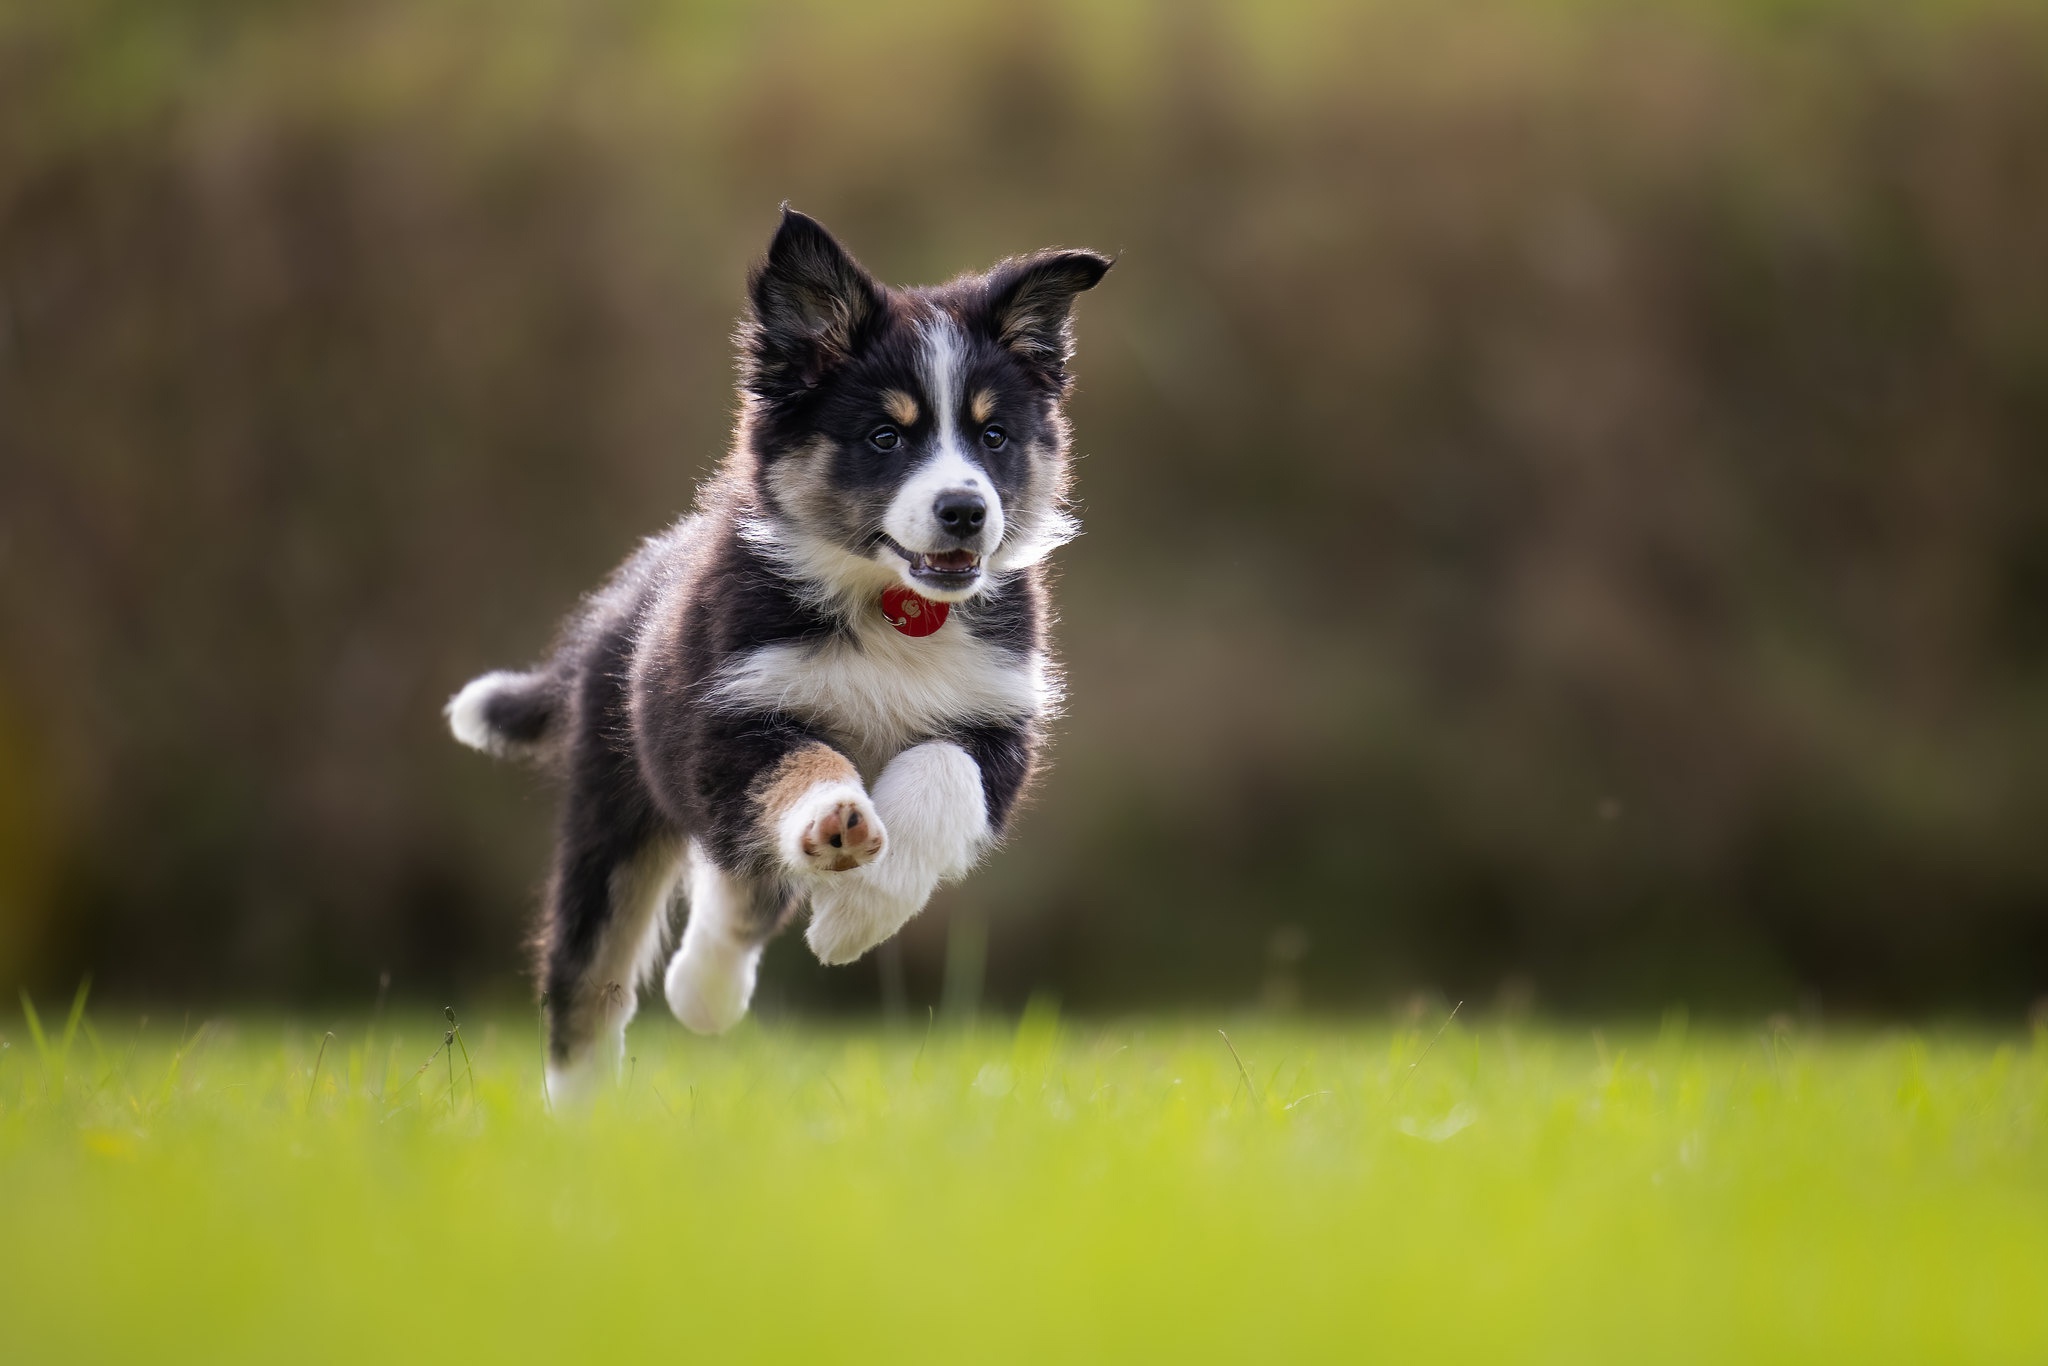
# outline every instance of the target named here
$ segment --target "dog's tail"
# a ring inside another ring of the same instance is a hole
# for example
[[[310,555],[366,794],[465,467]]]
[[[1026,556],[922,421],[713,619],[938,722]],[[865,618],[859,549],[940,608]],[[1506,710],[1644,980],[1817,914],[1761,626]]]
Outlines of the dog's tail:
[[[456,740],[495,757],[535,758],[562,727],[568,700],[568,679],[545,666],[533,672],[492,671],[472,680],[449,701],[444,711]]]

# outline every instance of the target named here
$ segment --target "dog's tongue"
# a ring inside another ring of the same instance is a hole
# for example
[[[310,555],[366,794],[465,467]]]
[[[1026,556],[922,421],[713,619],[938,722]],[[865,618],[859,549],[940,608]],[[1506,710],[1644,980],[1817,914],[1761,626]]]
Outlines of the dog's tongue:
[[[900,633],[912,637],[924,637],[933,634],[944,625],[950,610],[949,603],[927,600],[907,587],[896,585],[884,590],[881,599],[882,612],[889,624]]]
[[[974,568],[978,558],[971,552],[966,550],[951,550],[947,551],[927,553],[924,558],[928,566],[942,572],[955,573],[962,572]]]

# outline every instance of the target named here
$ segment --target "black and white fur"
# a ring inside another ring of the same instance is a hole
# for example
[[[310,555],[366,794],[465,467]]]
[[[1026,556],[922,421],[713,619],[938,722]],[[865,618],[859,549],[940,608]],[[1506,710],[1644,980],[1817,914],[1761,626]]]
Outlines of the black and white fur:
[[[1078,530],[1067,508],[1069,433],[1065,417],[1072,305],[1111,265],[1090,251],[1047,250],[935,288],[882,287],[815,220],[786,209],[766,257],[749,276],[750,312],[740,329],[740,416],[732,450],[687,517],[646,543],[570,618],[550,658],[529,672],[489,672],[469,683],[446,707],[455,737],[490,754],[545,759],[565,782],[539,955],[550,1040],[549,1091],[567,1098],[619,1057],[640,983],[654,971],[677,890],[688,900],[688,923],[664,977],[669,1007],[693,1031],[720,1033],[746,1013],[764,943],[807,904],[809,945],[824,963],[849,963],[902,928],[941,882],[964,874],[999,837],[1032,773],[1061,682],[1048,648],[1044,558]],[[946,625],[922,639],[899,634],[882,616],[881,593],[897,583],[951,607]]]

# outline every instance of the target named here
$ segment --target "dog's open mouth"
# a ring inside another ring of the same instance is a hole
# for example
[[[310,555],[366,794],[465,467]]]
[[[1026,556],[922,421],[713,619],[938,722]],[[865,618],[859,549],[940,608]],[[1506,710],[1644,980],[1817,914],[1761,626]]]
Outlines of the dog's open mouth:
[[[927,552],[910,551],[886,536],[881,538],[883,544],[906,560],[913,580],[940,589],[955,590],[971,586],[982,572],[982,557],[977,553],[962,549]]]

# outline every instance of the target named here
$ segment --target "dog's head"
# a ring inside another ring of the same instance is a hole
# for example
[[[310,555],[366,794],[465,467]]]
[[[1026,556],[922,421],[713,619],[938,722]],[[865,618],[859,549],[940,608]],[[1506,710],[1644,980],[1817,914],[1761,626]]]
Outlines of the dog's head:
[[[1072,536],[1075,526],[1066,509],[1068,431],[1061,406],[1069,384],[1072,300],[1099,281],[1112,263],[1091,251],[1050,250],[1004,262],[989,272],[930,288],[898,290],[877,283],[818,222],[787,208],[766,257],[749,277],[751,312],[740,333],[746,440],[754,458],[759,518],[754,538],[798,576],[848,598],[899,582],[928,598],[958,602],[982,593]]]

